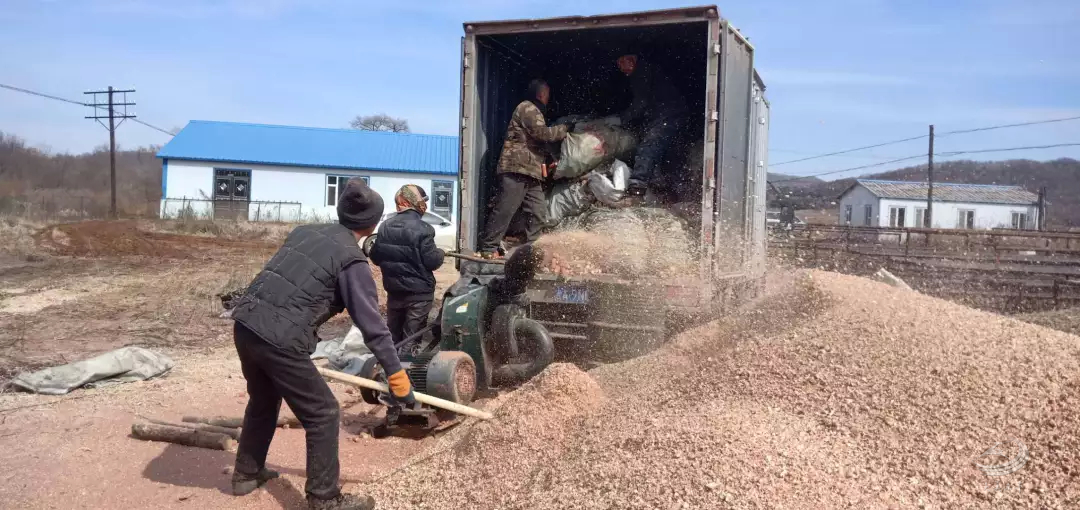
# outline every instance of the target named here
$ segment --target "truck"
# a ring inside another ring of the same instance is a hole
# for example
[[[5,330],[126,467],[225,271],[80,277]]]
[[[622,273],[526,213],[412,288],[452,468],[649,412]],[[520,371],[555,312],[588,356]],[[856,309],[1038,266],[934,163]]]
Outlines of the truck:
[[[475,253],[496,186],[496,166],[511,115],[529,81],[542,76],[554,89],[549,118],[584,111],[614,111],[630,100],[624,78],[617,73],[616,60],[629,47],[642,48],[650,60],[658,63],[681,90],[691,112],[680,133],[682,153],[691,170],[694,185],[683,188],[679,201],[692,204],[693,215],[688,223],[698,256],[697,271],[682,278],[663,280],[647,275],[629,278],[603,274],[568,278],[540,273],[528,287],[525,315],[544,326],[561,351],[585,350],[617,357],[639,352],[702,317],[713,317],[753,297],[763,289],[766,260],[766,180],[769,109],[764,83],[754,68],[754,47],[713,5],[628,13],[465,23],[461,41],[460,150],[457,251]]]

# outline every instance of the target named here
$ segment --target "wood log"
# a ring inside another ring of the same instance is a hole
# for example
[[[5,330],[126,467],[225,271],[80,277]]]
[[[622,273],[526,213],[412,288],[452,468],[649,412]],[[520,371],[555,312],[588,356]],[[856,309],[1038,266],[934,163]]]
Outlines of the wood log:
[[[239,440],[240,433],[240,429],[236,428],[218,426],[199,423],[178,423],[142,417],[143,419],[152,424],[166,426],[185,428],[207,432],[223,434],[228,436],[235,440]]]
[[[192,416],[184,416],[181,422],[190,423],[198,423],[229,428],[241,428],[243,423],[243,417],[237,417],[213,416],[208,417]],[[301,428],[299,420],[293,417],[279,416],[277,423],[277,427],[294,428]]]
[[[134,423],[132,427],[132,436],[138,439],[152,441],[166,442],[188,446],[227,451],[235,451],[236,443],[232,438],[226,435],[186,428],[146,423]]]

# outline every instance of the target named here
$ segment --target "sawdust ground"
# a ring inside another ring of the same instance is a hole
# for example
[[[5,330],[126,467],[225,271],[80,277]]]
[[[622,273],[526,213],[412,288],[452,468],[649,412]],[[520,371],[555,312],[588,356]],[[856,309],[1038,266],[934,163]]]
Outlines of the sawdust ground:
[[[806,272],[755,307],[715,324],[688,332],[657,352],[628,362],[600,367],[584,374],[556,365],[559,386],[526,385],[505,399],[530,404],[517,418],[479,425],[426,460],[359,490],[374,493],[387,508],[898,508],[1011,507],[1072,508],[1080,501],[1077,390],[1080,385],[1080,338],[862,279],[823,272]],[[1029,451],[1027,463],[1006,479],[987,477],[974,463],[995,463],[982,454],[994,445],[1021,441]],[[546,395],[541,404],[533,404],[529,392]],[[566,411],[566,400],[579,404]]]

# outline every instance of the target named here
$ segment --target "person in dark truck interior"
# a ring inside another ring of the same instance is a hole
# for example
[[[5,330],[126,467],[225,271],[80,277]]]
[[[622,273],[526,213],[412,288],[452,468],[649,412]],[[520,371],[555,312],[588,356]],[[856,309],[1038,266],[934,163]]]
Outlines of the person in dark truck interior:
[[[529,216],[525,242],[534,241],[545,221],[546,212],[545,197],[541,182],[546,178],[548,168],[546,164],[546,144],[563,140],[568,132],[568,126],[547,126],[544,114],[551,95],[551,89],[545,81],[537,79],[529,84],[526,99],[515,108],[507,130],[506,137],[498,163],[499,189],[494,206],[489,215],[480,242],[480,255],[485,258],[499,257],[499,247],[516,213],[520,210]]]
[[[662,181],[664,177],[653,174],[663,159],[666,151],[675,137],[688,112],[684,97],[660,69],[639,56],[636,51],[619,56],[617,63],[618,69],[628,77],[633,97],[629,106],[618,115],[619,122],[626,127],[636,127],[641,136],[634,158],[628,190],[632,194],[643,194],[647,186],[655,181]]]

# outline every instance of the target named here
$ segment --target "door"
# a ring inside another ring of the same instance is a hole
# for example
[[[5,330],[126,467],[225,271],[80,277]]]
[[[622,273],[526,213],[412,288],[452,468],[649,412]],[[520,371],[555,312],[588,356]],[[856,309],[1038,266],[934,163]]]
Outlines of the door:
[[[732,272],[745,270],[747,236],[746,219],[750,164],[750,154],[753,88],[753,47],[732,27],[725,22],[720,23],[718,122],[716,141],[715,166],[717,186],[713,191],[714,238],[716,245],[716,259],[715,268],[717,273]]]
[[[224,169],[215,169],[214,206],[213,219],[247,220],[249,216],[251,170]]]

